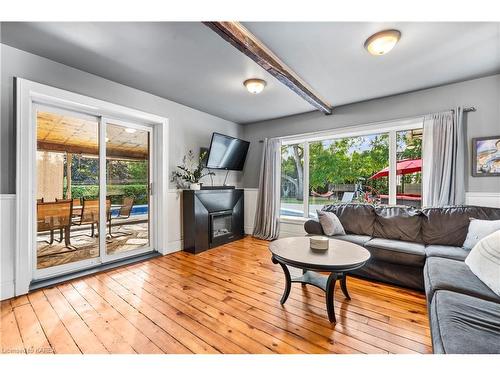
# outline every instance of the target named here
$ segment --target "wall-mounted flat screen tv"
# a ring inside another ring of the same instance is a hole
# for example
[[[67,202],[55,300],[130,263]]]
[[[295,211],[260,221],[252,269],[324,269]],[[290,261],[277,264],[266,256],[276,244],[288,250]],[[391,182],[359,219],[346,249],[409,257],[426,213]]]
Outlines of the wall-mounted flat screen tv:
[[[249,142],[236,138],[218,133],[213,133],[206,164],[207,168],[215,169],[234,170],[239,171],[243,170],[249,146]]]

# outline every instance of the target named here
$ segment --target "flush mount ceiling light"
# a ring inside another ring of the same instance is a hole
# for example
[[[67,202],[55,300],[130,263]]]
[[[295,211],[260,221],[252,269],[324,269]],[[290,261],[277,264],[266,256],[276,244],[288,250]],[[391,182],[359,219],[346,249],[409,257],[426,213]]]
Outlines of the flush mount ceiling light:
[[[266,85],[266,81],[259,79],[253,78],[255,79],[249,79],[243,82],[244,85],[250,93],[254,94],[258,94],[263,91]]]
[[[136,132],[136,129],[130,128],[125,128],[125,132],[132,134]]]
[[[392,50],[399,40],[401,36],[401,32],[398,30],[391,29],[393,30],[385,30],[374,34],[367,39],[364,44],[365,49],[371,54],[377,56],[383,55],[387,53]]]

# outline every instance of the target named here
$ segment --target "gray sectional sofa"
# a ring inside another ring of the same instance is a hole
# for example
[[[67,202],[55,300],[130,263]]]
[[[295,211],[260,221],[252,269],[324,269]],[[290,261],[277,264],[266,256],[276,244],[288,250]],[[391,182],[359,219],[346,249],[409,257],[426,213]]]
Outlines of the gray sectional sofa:
[[[425,290],[429,309],[433,349],[435,353],[500,353],[500,298],[475,276],[464,262],[469,251],[461,247],[466,237],[470,218],[493,220],[500,220],[500,209],[474,206],[457,206],[441,208],[427,208],[420,210],[403,207],[376,207],[365,204],[340,204],[324,206],[323,210],[336,213],[347,234],[334,237],[361,245],[370,251],[372,257],[366,266],[352,273],[358,276],[419,290]],[[324,234],[318,220],[309,220],[304,224],[307,234]]]

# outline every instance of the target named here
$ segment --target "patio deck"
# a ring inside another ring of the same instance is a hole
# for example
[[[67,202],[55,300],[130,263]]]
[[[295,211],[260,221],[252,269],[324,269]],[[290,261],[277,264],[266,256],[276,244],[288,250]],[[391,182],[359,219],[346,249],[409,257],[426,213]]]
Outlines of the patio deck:
[[[82,226],[71,230],[71,243],[77,250],[69,249],[64,246],[64,241],[60,243],[55,240],[51,246],[44,241],[49,240],[49,234],[39,234],[37,245],[37,268],[42,269],[63,264],[74,262],[99,256],[98,237],[89,237],[90,231],[90,226]],[[108,254],[114,254],[137,249],[148,244],[148,230],[147,215],[137,215],[132,219],[113,222],[112,228],[113,238],[106,238],[106,250]],[[122,232],[131,233],[129,235],[117,232]],[[58,238],[58,232],[55,237]]]

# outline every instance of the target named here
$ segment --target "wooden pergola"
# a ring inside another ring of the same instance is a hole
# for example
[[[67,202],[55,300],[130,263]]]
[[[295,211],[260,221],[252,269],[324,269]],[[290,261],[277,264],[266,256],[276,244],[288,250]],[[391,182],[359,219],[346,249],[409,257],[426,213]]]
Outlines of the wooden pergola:
[[[99,145],[98,138],[99,130],[97,122],[46,112],[37,112],[37,150],[50,152],[65,153],[67,162],[66,167],[68,198],[71,198],[71,171],[73,155],[99,156]],[[124,127],[109,123],[107,127],[106,148],[106,158],[124,160],[148,160],[149,150],[149,139],[147,133],[139,130],[128,133]]]

